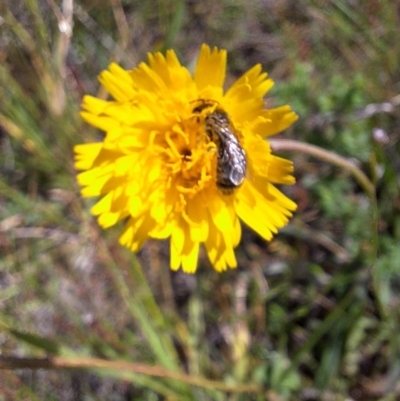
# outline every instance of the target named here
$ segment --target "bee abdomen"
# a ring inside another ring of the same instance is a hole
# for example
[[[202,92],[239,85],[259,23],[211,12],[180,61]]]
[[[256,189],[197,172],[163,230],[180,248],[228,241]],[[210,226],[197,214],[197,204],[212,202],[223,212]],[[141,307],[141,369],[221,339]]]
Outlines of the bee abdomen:
[[[226,113],[220,110],[216,110],[205,117],[206,131],[211,141],[215,143],[217,147],[217,160],[216,183],[219,189],[225,193],[230,193],[242,184],[246,176],[247,162],[244,149],[240,145],[236,132]]]

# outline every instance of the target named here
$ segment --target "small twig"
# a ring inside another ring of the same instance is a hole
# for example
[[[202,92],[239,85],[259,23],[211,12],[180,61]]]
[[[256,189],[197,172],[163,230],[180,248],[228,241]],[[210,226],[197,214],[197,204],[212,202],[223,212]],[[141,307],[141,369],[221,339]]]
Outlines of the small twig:
[[[0,370],[7,369],[81,369],[110,369],[118,371],[135,372],[133,373],[144,374],[150,376],[176,380],[198,387],[236,393],[246,393],[244,392],[258,393],[262,392],[262,388],[254,384],[245,384],[229,385],[219,381],[209,380],[204,378],[191,376],[186,374],[167,370],[161,367],[123,361],[112,361],[95,358],[83,357],[68,358],[60,357],[36,358],[20,358],[4,356],[0,356]]]
[[[55,49],[54,54],[56,73],[56,83],[52,101],[51,104],[51,109],[55,115],[61,115],[65,106],[65,98],[66,98],[64,85],[66,74],[66,61],[72,35],[73,25],[73,0],[63,0],[62,7],[62,12],[54,0],[47,0],[52,8],[58,20],[58,26],[60,33]]]
[[[393,113],[396,108],[400,106],[400,95],[397,95],[387,101],[388,102],[377,103],[373,103],[369,104],[364,108],[356,112],[355,114],[357,118],[364,119],[379,113]]]
[[[14,228],[11,232],[13,237],[17,239],[30,239],[34,238],[39,239],[47,239],[60,242],[70,242],[76,240],[76,235],[57,229],[38,227],[20,227],[18,228]]]
[[[330,252],[335,255],[338,261],[342,263],[349,263],[351,260],[351,256],[349,252],[322,232],[315,232],[307,227],[304,223],[298,221],[296,225],[285,227],[285,231],[289,233],[293,236],[298,236],[305,240],[309,240],[320,245]]]
[[[89,30],[92,35],[111,55],[118,54],[123,54],[125,59],[130,65],[134,66],[137,64],[137,60],[135,56],[129,52],[124,52],[124,48],[122,46],[115,42],[113,38],[105,32],[89,14],[82,7],[79,3],[76,3],[74,9],[74,14],[79,21],[83,24],[85,28]]]
[[[247,353],[249,346],[251,337],[246,319],[247,315],[247,309],[246,300],[247,302],[248,289],[250,278],[248,275],[239,275],[238,279],[234,288],[234,309],[236,317],[236,321],[234,327],[234,344],[232,344],[232,349],[233,359],[238,363],[243,363],[247,358]]]
[[[121,39],[121,45],[117,48],[116,61],[120,61],[120,60],[125,52],[125,49],[128,47],[131,40],[131,30],[126,19],[122,5],[120,0],[111,0],[111,5],[113,10],[114,16],[119,34]]]
[[[40,52],[38,51],[36,42],[33,37],[29,32],[15,17],[8,9],[2,17],[7,25],[8,24],[12,31],[16,36],[19,40],[22,47],[29,55],[33,66],[35,70],[39,77],[44,89],[46,90],[52,87],[53,83],[51,77],[48,72],[47,65]]]
[[[400,110],[400,95],[397,95],[384,102],[378,103],[371,103],[350,113],[345,116],[341,113],[337,111],[332,111],[328,113],[318,114],[312,116],[308,118],[307,122],[310,128],[318,128],[320,129],[328,125],[332,124],[336,121],[343,118],[347,120],[352,119],[356,119],[360,120],[369,118],[374,115],[384,113],[388,114],[393,113]]]

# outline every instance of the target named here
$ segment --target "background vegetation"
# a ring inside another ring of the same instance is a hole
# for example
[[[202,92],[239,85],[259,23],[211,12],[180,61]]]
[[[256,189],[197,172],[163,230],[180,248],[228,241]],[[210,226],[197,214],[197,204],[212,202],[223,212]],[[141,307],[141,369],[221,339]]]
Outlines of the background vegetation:
[[[0,8],[0,368],[0,392],[0,400],[233,400],[400,400],[400,203],[399,199],[400,75],[400,1],[358,0],[210,0],[110,1],[81,0],[5,0]],[[80,198],[72,161],[73,144],[98,140],[102,135],[81,122],[77,113],[84,93],[105,96],[95,78],[113,60],[130,69],[146,57],[146,52],[175,48],[183,63],[192,66],[202,42],[229,50],[229,82],[259,61],[277,83],[268,101],[272,104],[290,104],[301,117],[297,124],[280,136],[320,146],[354,161],[372,181],[376,194],[376,203],[346,170],[296,150],[284,155],[294,160],[297,185],[284,189],[300,206],[293,221],[269,244],[246,228],[237,253],[240,268],[218,275],[202,253],[196,276],[169,272],[168,242],[148,242],[137,258],[117,243],[121,226],[102,232],[89,212],[91,202]],[[69,31],[69,18],[73,18],[73,32]]]

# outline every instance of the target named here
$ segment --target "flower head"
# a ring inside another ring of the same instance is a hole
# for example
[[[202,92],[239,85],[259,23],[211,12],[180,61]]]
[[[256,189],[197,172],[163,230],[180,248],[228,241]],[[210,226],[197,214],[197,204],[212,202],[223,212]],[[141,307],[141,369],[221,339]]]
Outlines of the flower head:
[[[130,72],[112,63],[108,70],[101,73],[99,79],[114,100],[106,101],[90,96],[84,96],[81,115],[86,122],[105,132],[104,142],[79,145],[75,147],[77,170],[85,170],[77,176],[84,197],[102,196],[91,210],[102,227],[107,228],[124,219],[125,227],[119,242],[137,252],[148,238],[171,239],[171,268],[177,270],[181,265],[185,272],[191,273],[196,271],[200,243],[204,243],[209,259],[218,272],[237,266],[234,250],[241,238],[241,220],[268,241],[287,221],[297,206],[273,185],[294,183],[292,162],[271,154],[271,149],[265,138],[286,129],[298,118],[288,105],[265,110],[263,98],[273,83],[257,64],[241,76],[226,92],[223,88],[227,56],[226,51],[202,45],[193,77],[180,63],[172,49],[164,55],[157,53],[148,55],[148,63],[142,63]]]

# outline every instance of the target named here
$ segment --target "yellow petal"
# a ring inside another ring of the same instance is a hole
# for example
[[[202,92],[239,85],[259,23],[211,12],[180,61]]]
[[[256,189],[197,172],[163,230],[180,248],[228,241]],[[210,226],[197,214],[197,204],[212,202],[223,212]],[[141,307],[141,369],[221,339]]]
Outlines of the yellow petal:
[[[102,114],[109,104],[110,103],[102,99],[99,99],[89,95],[85,95],[83,98],[82,105],[82,109],[95,115],[99,115]]]
[[[294,123],[298,118],[297,114],[291,110],[290,106],[286,105],[277,108],[264,110],[259,114],[266,119],[264,121],[260,120],[259,124],[253,127],[253,132],[259,135],[264,138],[269,136],[274,135],[286,129]]]
[[[182,253],[184,245],[185,239],[185,231],[180,218],[173,229],[171,237],[170,254],[171,262],[170,260],[171,268],[174,271],[178,270],[181,264]]]
[[[110,65],[110,70],[106,70],[101,73],[98,78],[100,83],[111,94],[113,98],[119,102],[126,102],[134,99],[137,94],[137,91],[130,75],[115,64]]]
[[[235,116],[235,121],[239,122],[244,121],[251,121],[258,116],[264,104],[263,98],[273,85],[273,81],[271,79],[267,79],[267,74],[262,72],[261,65],[257,64],[241,76],[228,90],[225,96],[226,102],[228,104],[227,108],[231,114]]]
[[[186,90],[192,86],[192,79],[189,72],[186,68],[181,65],[174,51],[172,50],[168,50],[165,58],[161,53],[149,54],[148,56],[149,60],[149,64],[152,69],[164,82],[169,89],[175,91]]]
[[[236,217],[234,221],[234,229],[232,235],[232,243],[233,247],[235,247],[240,243],[241,237],[241,224],[239,218]]]
[[[224,257],[223,259],[224,248],[223,239],[221,234],[214,226],[210,227],[209,235],[205,243],[206,248],[209,259],[214,268],[219,272],[225,270],[226,270],[226,262]]]
[[[182,268],[185,273],[195,273],[197,268],[198,255],[199,251],[199,244],[200,243],[191,241],[189,237],[187,237],[185,241],[185,245],[182,254]]]
[[[222,232],[210,221],[210,226],[209,235],[205,243],[206,248],[208,256],[214,268],[219,272],[225,271],[228,267],[235,268],[237,264],[233,249],[232,238],[237,239],[238,232]],[[239,230],[236,225],[241,223],[235,220],[235,230]]]
[[[194,200],[189,202],[187,208],[187,217],[190,223],[190,237],[192,241],[197,242],[204,242],[208,235],[209,229],[208,216],[207,211],[203,203]]]
[[[224,240],[231,245],[232,244],[231,237],[232,232],[234,231],[233,227],[234,221],[234,211],[232,201],[230,200],[223,201],[221,196],[214,196],[211,200],[210,198],[208,205],[210,217],[217,230],[219,230],[224,236]]]
[[[145,214],[140,217],[135,219],[129,219],[121,236],[119,240],[120,244],[130,248],[134,253],[140,250],[144,243],[148,238],[148,234],[154,226],[154,221]]]
[[[247,87],[249,91],[253,96],[255,98],[263,98],[268,91],[272,88],[274,84],[273,80],[267,78],[268,74],[262,71],[262,68],[260,64],[257,64],[247,71],[238,79],[234,83],[227,92],[226,95],[231,100],[238,99],[237,90],[240,93],[243,87]]]
[[[292,215],[291,211],[296,211],[297,207],[296,203],[291,200],[278,189],[273,185],[269,183],[266,186],[266,180],[259,177],[254,177],[256,178],[251,181],[251,185],[257,193],[266,200],[265,205],[271,203],[276,211],[280,211],[284,215],[288,217]],[[288,220],[286,218],[285,222]]]
[[[74,165],[77,170],[87,170],[92,167],[94,162],[98,156],[103,146],[103,143],[90,143],[88,144],[77,145],[74,147],[75,157],[75,165]]]
[[[99,216],[98,219],[98,223],[101,227],[105,229],[111,227],[124,218],[128,216],[128,214],[120,212],[107,212],[109,213],[104,213]]]
[[[88,112],[82,112],[80,114],[81,118],[87,123],[103,131],[108,131],[114,128],[117,124],[121,124],[112,117],[102,116],[97,116],[92,114]]]
[[[271,154],[271,149],[269,143],[257,136],[254,136],[246,141],[246,151],[248,155],[248,160],[251,165],[251,171],[250,175],[263,177],[268,182],[280,184],[292,184],[296,181],[292,175],[293,169],[293,163],[290,161]]]
[[[194,80],[199,91],[200,91],[209,86],[222,88],[225,79],[226,69],[227,54],[226,50],[220,50],[215,47],[211,50],[209,46],[203,44],[201,47],[194,75]]]
[[[102,194],[102,190],[104,186],[112,176],[112,166],[108,166],[106,169],[101,167],[92,169],[77,175],[77,181],[83,188],[81,191],[82,196],[86,197],[97,196]]]
[[[139,90],[147,92],[152,92],[159,96],[165,96],[168,92],[168,88],[166,84],[160,76],[145,63],[140,63],[138,67],[131,71],[131,75],[133,80],[137,83]]]
[[[268,198],[263,197],[248,181],[245,181],[236,198],[235,208],[239,218],[266,240],[270,240],[277,231],[277,229],[283,227],[287,222],[291,212],[280,204],[279,202],[286,197],[278,191],[273,191],[274,187],[270,184],[269,188],[271,191]],[[279,201],[275,198],[279,196]]]

